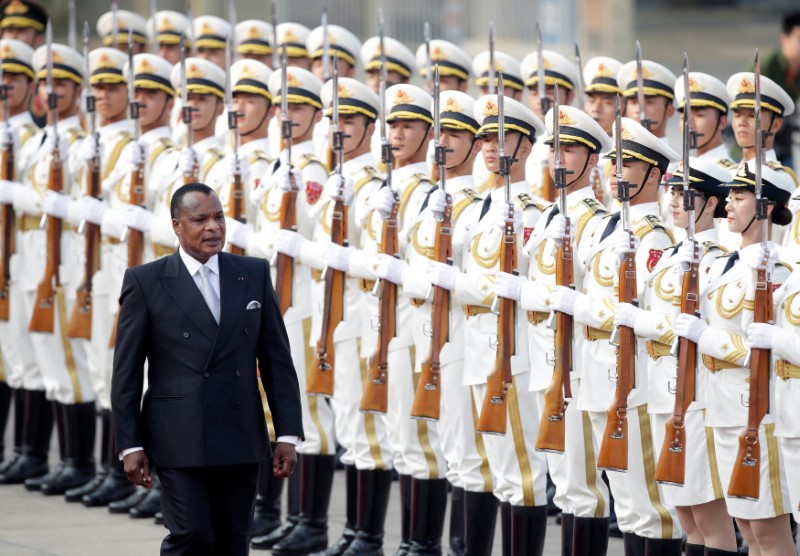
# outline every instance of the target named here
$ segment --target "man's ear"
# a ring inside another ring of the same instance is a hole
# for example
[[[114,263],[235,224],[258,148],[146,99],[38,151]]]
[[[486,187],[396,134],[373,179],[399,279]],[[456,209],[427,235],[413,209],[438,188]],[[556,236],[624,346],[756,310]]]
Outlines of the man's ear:
[[[769,130],[770,134],[774,135],[778,133],[778,132],[782,127],[783,123],[783,119],[780,117],[776,116],[773,120]]]
[[[667,105],[666,114],[666,118],[670,120],[673,116],[675,112],[675,107],[674,105],[670,100]]]
[[[316,110],[314,116],[314,123],[317,123],[321,121],[323,115],[321,110]]]
[[[172,224],[173,230],[177,237],[178,235],[179,237],[179,229],[180,225],[178,219],[174,218],[172,220]]]
[[[224,110],[225,106],[222,100],[217,98],[216,114],[218,117],[222,115]]]

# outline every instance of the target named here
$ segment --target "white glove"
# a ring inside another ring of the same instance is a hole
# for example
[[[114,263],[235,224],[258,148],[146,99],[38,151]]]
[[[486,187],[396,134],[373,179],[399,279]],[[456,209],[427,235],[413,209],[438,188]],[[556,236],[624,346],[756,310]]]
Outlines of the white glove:
[[[635,328],[636,319],[643,313],[643,310],[631,304],[618,302],[616,305],[615,310],[614,325],[619,326],[625,326],[632,329]]]
[[[109,208],[108,204],[94,197],[87,195],[85,195],[78,200],[78,212],[80,219],[95,225],[99,225],[102,223],[103,215]]]
[[[382,253],[378,255],[375,270],[376,275],[380,278],[402,286],[403,273],[409,265],[406,262],[393,256]]]
[[[381,216],[384,220],[390,217],[393,204],[395,200],[394,194],[388,186],[384,186],[373,192],[369,197],[368,204],[368,208],[374,210],[378,211]]]
[[[240,156],[237,157],[232,153],[226,157],[227,161],[228,175],[232,181],[234,175],[238,173],[241,177],[241,182],[247,184],[250,180],[250,170],[249,161],[246,157]]]
[[[4,180],[0,180],[0,204],[13,204],[15,189],[23,187],[21,183],[13,181]]]
[[[355,195],[354,188],[354,181],[351,176],[341,176],[337,173],[333,173],[327,180],[324,186],[322,193],[323,196],[335,201],[339,198],[340,189],[343,193],[342,198],[343,203],[347,206],[351,205]],[[340,186],[343,180],[343,187]]]
[[[559,213],[553,217],[547,228],[546,233],[547,237],[560,246],[563,237],[567,234],[566,219],[563,214]],[[574,236],[574,219],[570,221],[570,237]]]
[[[147,146],[144,142],[141,141],[137,142],[132,142],[131,147],[127,149],[128,155],[126,168],[128,172],[132,172],[138,169],[139,165],[145,163],[147,154]]]
[[[431,261],[427,271],[427,275],[431,283],[435,286],[441,287],[451,291],[455,290],[457,278],[462,274],[459,270],[451,265],[446,264],[435,261]]]
[[[742,257],[744,261],[751,269],[756,270],[761,263],[764,255],[763,249],[760,245],[758,249],[754,249],[746,253],[745,257]],[[771,273],[774,269],[775,264],[780,256],[774,247],[768,250],[767,267],[767,272]]]
[[[580,294],[571,288],[564,286],[555,286],[550,294],[550,306],[553,311],[563,312],[567,314],[574,315],[575,304]]]
[[[275,250],[280,253],[293,258],[297,258],[299,254],[302,244],[307,240],[297,232],[289,230],[280,230],[277,235],[275,241]]]
[[[633,249],[631,249],[630,242],[630,235],[620,228],[615,234],[615,251],[620,261],[624,259],[626,255],[629,251],[635,252],[638,248],[640,244],[640,240],[637,236],[633,235]]]
[[[139,206],[127,204],[122,210],[122,215],[123,225],[127,228],[133,229],[142,232],[149,233],[153,222],[155,219],[155,215],[150,211]]]
[[[101,156],[101,145],[99,144],[97,136],[93,134],[88,134],[82,141],[78,151],[78,156],[83,162],[88,164],[97,156]]]
[[[323,260],[326,265],[336,270],[348,273],[350,264],[349,263],[350,256],[353,251],[353,247],[344,247],[334,243],[330,243],[323,255]]]
[[[751,323],[746,330],[746,337],[745,341],[748,348],[753,349],[773,349],[776,337],[785,332],[785,331],[774,325],[763,323]]]
[[[686,238],[678,249],[676,255],[681,263],[687,265],[694,263],[699,263],[700,250],[698,250],[697,257],[695,257],[695,253],[694,242]]]
[[[523,286],[528,280],[524,277],[502,272],[498,272],[494,288],[494,292],[495,296],[510,299],[518,302],[520,299]]]
[[[244,223],[232,218],[226,217],[226,240],[233,245],[242,249],[246,249],[248,245],[248,241],[250,236],[254,230],[253,225],[249,223]]]
[[[180,152],[178,167],[183,175],[190,175],[194,172],[196,167],[199,167],[199,158],[196,152],[192,148],[186,147]]]
[[[285,164],[282,164],[275,173],[278,186],[282,191],[293,191],[292,180],[290,177],[289,165]],[[302,191],[304,182],[302,170],[295,166],[291,169],[291,176],[297,189]]]
[[[68,156],[69,143],[67,137],[62,135],[57,138],[52,132],[48,132],[42,146],[42,152],[47,153],[51,153],[55,151],[56,138],[58,142],[59,154],[61,160],[66,160]]]
[[[50,190],[47,190],[43,200],[43,212],[49,216],[61,219],[66,219],[69,212],[69,208],[73,201],[70,196]]]
[[[444,217],[444,213],[446,205],[447,195],[441,188],[436,188],[430,195],[428,199],[428,206],[434,218],[437,222],[441,222]]]
[[[683,313],[680,313],[676,319],[673,328],[674,334],[677,336],[686,338],[695,343],[698,343],[701,335],[708,327],[707,323],[703,320],[697,317]]]
[[[0,122],[0,146],[7,144],[11,144],[16,153],[19,149],[19,132],[15,127],[11,126],[6,126],[4,122]]]
[[[491,222],[496,226],[502,230],[505,230],[505,225],[508,214],[508,205],[504,202],[500,203],[493,203],[491,208],[487,217],[491,218]],[[520,231],[522,227],[522,211],[515,203],[514,207],[513,218],[513,225],[515,233]]]

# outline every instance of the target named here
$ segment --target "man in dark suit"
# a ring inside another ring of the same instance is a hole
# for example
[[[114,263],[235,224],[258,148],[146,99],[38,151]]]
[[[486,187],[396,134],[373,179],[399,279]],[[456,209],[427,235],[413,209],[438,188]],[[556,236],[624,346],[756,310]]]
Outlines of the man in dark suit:
[[[212,189],[202,184],[187,184],[176,191],[171,202],[171,214],[180,249],[172,255],[126,271],[122,287],[111,392],[117,449],[124,461],[125,472],[132,484],[151,486],[150,463],[158,467],[161,482],[164,523],[170,532],[162,543],[161,554],[234,555],[247,554],[249,528],[256,494],[259,466],[269,458],[270,444],[257,382],[257,362],[278,438],[272,461],[275,476],[289,477],[296,463],[295,444],[303,437],[299,389],[286,335],[266,260],[231,255],[221,251],[225,243],[225,216],[219,199]],[[145,360],[149,386],[142,402]]]

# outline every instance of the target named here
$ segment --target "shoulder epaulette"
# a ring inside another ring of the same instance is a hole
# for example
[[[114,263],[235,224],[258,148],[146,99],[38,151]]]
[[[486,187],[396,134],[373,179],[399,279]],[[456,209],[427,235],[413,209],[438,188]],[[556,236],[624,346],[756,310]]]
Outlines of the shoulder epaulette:
[[[458,192],[462,197],[456,201],[454,201],[452,217],[453,221],[457,221],[462,212],[470,205],[481,200],[481,198],[473,189],[465,188]]]
[[[667,234],[671,241],[674,242],[674,237],[672,233],[656,215],[645,215],[643,219],[643,223],[641,224],[634,230],[634,234],[641,239],[651,232],[657,230],[662,231]]]
[[[374,167],[367,165],[357,171],[354,176],[355,180],[354,185],[354,191],[357,195],[361,189],[367,184],[374,180],[382,181],[383,177]]]
[[[27,123],[22,125],[22,133],[20,133],[20,145],[24,144],[30,137],[36,133],[39,129],[35,124]]]
[[[735,170],[738,166],[738,164],[731,160],[726,158],[722,158],[717,161],[717,165],[718,165],[727,170]]]
[[[605,214],[609,211],[598,201],[594,199],[585,199],[581,202],[594,214]]]
[[[793,266],[785,262],[778,260],[775,264],[776,266],[780,266],[785,268],[786,269],[790,272],[794,271],[793,270]]]
[[[541,212],[543,212],[547,208],[538,203],[527,193],[521,193],[516,196],[516,200],[518,200],[521,205],[523,210],[526,210],[530,208],[535,208]]]
[[[470,188],[465,188],[457,192],[457,195],[462,195],[467,198],[470,202],[481,201],[483,198],[474,190]]]
[[[779,171],[785,172],[791,176],[796,186],[800,185],[797,175],[791,167],[782,165],[779,161],[769,161],[766,163],[769,168]]]
[[[706,241],[702,243],[706,252],[714,250],[720,250],[727,255],[729,252],[726,248],[713,241]]]
[[[269,164],[273,161],[268,157],[266,153],[262,151],[255,151],[250,154],[248,161],[251,166],[257,162],[262,161]]]
[[[203,166],[201,170],[201,179],[204,181],[212,167],[224,156],[222,150],[215,148],[211,148],[206,151],[210,154],[209,158]]]
[[[420,173],[416,173],[411,175],[407,181],[407,185],[404,188],[400,196],[400,213],[401,219],[404,212],[405,207],[413,192],[424,182],[431,183],[429,178],[424,174]]]
[[[126,131],[122,131],[118,134],[119,139],[114,146],[107,161],[105,161],[105,168],[102,176],[104,180],[108,178],[118,161],[124,147],[132,141],[132,136],[130,132]]]
[[[307,167],[312,164],[318,164],[325,172],[328,176],[328,170],[326,165],[313,154],[307,153],[301,156],[298,160],[296,164],[297,168],[303,169]]]
[[[69,145],[72,145],[76,140],[84,137],[85,133],[82,129],[73,127],[67,130],[68,140]]]

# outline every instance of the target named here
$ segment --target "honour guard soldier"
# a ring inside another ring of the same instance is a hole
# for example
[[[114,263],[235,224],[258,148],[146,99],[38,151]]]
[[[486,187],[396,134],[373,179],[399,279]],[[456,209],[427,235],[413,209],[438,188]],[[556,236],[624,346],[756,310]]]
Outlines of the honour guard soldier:
[[[672,187],[670,206],[676,227],[688,228],[690,218],[694,218],[694,236],[666,250],[645,282],[639,307],[626,303],[618,303],[615,313],[615,324],[631,327],[646,347],[646,370],[648,377],[648,411],[652,416],[654,446],[660,450],[664,440],[665,432],[671,429],[677,389],[682,382],[678,375],[678,359],[669,352],[674,339],[673,323],[675,305],[686,296],[691,296],[693,290],[683,291],[683,275],[692,263],[697,265],[697,291],[703,290],[710,276],[711,267],[718,258],[726,255],[727,251],[719,246],[715,220],[726,216],[725,205],[730,174],[721,166],[708,159],[690,158],[689,181],[694,204],[691,213],[684,209],[684,176],[687,171],[682,161],[667,183]],[[681,524],[687,536],[686,554],[701,556],[706,548],[718,550],[735,550],[736,543],[732,522],[728,516],[717,467],[712,434],[705,428],[705,373],[696,376],[693,402],[689,405],[683,421],[686,437],[685,479],[679,487],[664,481],[661,487],[666,503],[675,507]],[[692,367],[688,372],[696,373]]]
[[[4,157],[14,157],[11,172],[0,177],[0,202],[3,208],[2,271],[2,284],[0,297],[3,301],[3,309],[0,313],[0,352],[2,371],[0,378],[0,435],[4,436],[12,401],[14,406],[14,459],[3,461],[4,441],[0,439],[0,476],[23,452],[23,435],[25,420],[25,401],[27,394],[24,388],[24,377],[30,372],[36,373],[36,361],[27,331],[28,325],[23,305],[23,293],[19,282],[22,278],[18,272],[16,262],[20,256],[14,256],[15,247],[19,245],[12,204],[14,186],[10,180],[22,179],[39,146],[36,139],[42,139],[28,109],[34,90],[34,74],[32,66],[33,49],[25,43],[15,39],[1,39],[0,46],[4,92],[8,103],[2,103],[1,143]]]
[[[186,16],[178,12],[167,10],[159,11],[148,20],[147,27],[150,41],[157,45],[158,55],[173,65],[179,63],[181,57],[180,46],[181,33],[185,35],[186,48],[191,47],[190,30],[190,21]]]
[[[469,87],[469,82],[472,70],[472,58],[460,47],[451,42],[439,39],[432,39],[430,43],[430,62],[432,66],[439,65],[440,91],[457,90],[466,93]],[[420,77],[428,79],[428,63],[426,46],[424,42],[416,51],[416,62]]]
[[[675,93],[673,88],[677,77],[665,66],[649,60],[642,60],[642,68],[643,88],[645,103],[645,118],[649,120],[648,130],[658,138],[668,144],[666,132],[667,126],[675,111],[674,100]],[[622,89],[626,100],[624,116],[640,122],[643,118],[640,113],[642,109],[639,105],[637,79],[637,61],[630,61],[622,66],[617,73],[617,81]]]
[[[226,68],[227,62],[225,59],[225,44],[232,31],[231,24],[225,20],[216,16],[208,15],[196,17],[192,23],[192,36],[194,40],[193,48],[195,48],[198,57],[208,60],[212,62],[221,68]]]
[[[325,52],[325,29],[322,25],[310,31],[306,39],[306,46],[311,62],[311,71],[320,79],[324,81],[330,78],[332,74],[331,68],[334,61],[334,51],[338,56],[340,77],[355,77],[355,74],[362,45],[359,39],[351,31],[336,25],[327,25],[329,52]],[[327,63],[329,75],[325,75],[326,63],[323,59],[326,54],[330,57]]]
[[[0,4],[0,36],[21,41],[33,48],[37,48],[44,42],[44,33],[48,18],[47,11],[38,2],[30,0],[7,0]]]
[[[237,38],[237,52],[240,59],[250,59],[258,61],[271,68],[273,57],[273,25],[262,20],[250,19],[238,23],[234,29],[234,34]]]
[[[147,48],[147,21],[139,14],[125,10],[115,10],[101,15],[97,22],[97,32],[104,46],[113,47],[127,54],[129,42],[129,34],[133,35],[134,54],[145,52]]]
[[[397,40],[390,37],[383,38],[386,62],[387,81],[385,85],[389,87],[396,84],[405,84],[409,83],[414,71],[416,61],[413,53],[403,44]],[[371,89],[377,93],[379,88],[381,65],[381,51],[380,38],[376,36],[366,40],[361,48],[360,54],[364,69],[367,74],[366,83]]]
[[[728,119],[729,96],[724,83],[709,74],[697,72],[689,72],[689,86],[691,106],[691,129],[697,134],[697,157],[714,163],[725,169],[730,173],[736,170],[737,164],[731,159],[722,139],[722,131],[727,127]],[[675,97],[678,112],[683,113],[686,98],[684,80],[682,76],[677,79],[674,87]]]
[[[54,111],[48,110],[48,126],[45,130],[42,146],[32,160],[23,184],[14,188],[14,205],[20,231],[18,247],[19,263],[26,280],[21,285],[25,293],[25,314],[33,332],[29,334],[40,373],[33,373],[25,379],[23,387],[39,393],[27,399],[28,425],[38,428],[27,458],[19,458],[18,465],[7,470],[0,481],[14,483],[46,473],[52,414],[56,415],[59,426],[62,463],[56,471],[31,483],[29,488],[38,490],[44,481],[57,483],[60,475],[92,477],[95,462],[91,459],[95,421],[94,397],[83,344],[66,336],[67,322],[75,301],[75,292],[82,274],[83,244],[74,232],[79,220],[75,210],[69,212],[70,200],[81,195],[77,178],[82,169],[76,154],[83,134],[79,121],[78,107],[84,70],[83,57],[65,45],[55,44],[41,47],[33,55],[33,67],[39,80],[38,94],[45,99],[55,93],[57,103]],[[63,168],[63,182],[50,184],[51,167],[60,164]],[[37,291],[37,279],[51,287],[53,278],[59,280],[51,293],[42,288],[41,297]],[[41,229],[42,211],[48,215],[48,233]],[[60,270],[57,277],[50,274],[56,268],[60,257]],[[85,454],[88,446],[88,461],[78,458],[78,453]],[[52,306],[53,313],[39,312]],[[68,434],[67,422],[74,432]]]
[[[483,201],[471,228],[461,269],[433,262],[429,271],[431,282],[454,292],[455,299],[462,304],[466,317],[465,324],[464,384],[472,387],[476,411],[487,411],[485,401],[489,380],[497,373],[504,374],[500,366],[493,374],[499,355],[499,319],[490,309],[494,299],[493,284],[500,269],[501,245],[506,243],[504,236],[509,230],[513,211],[513,231],[519,253],[544,209],[530,198],[524,176],[524,168],[536,137],[544,132],[545,126],[531,110],[511,98],[504,98],[504,129],[499,131],[500,114],[497,95],[486,95],[477,100],[474,110],[475,119],[481,124],[482,150],[488,169],[494,173],[494,185]],[[542,554],[546,523],[546,463],[544,455],[533,451],[538,420],[522,417],[536,412],[535,395],[528,390],[530,366],[525,328],[516,325],[512,332],[514,348],[508,363],[512,377],[503,377],[503,382],[513,382],[504,397],[507,401],[494,434],[483,434],[483,440],[495,483],[494,493],[501,503],[503,545],[510,544],[512,554]],[[510,174],[506,175],[500,159],[500,137],[505,139],[505,153],[510,155]],[[511,305],[515,322],[524,322],[525,314]],[[468,523],[466,535],[470,536]]]
[[[529,265],[526,275],[498,274],[495,294],[519,301],[528,318],[527,337],[531,362],[530,390],[538,397],[538,420],[547,407],[546,392],[553,379],[555,334],[549,326],[549,294],[556,281],[557,249],[566,233],[573,246],[574,283],[581,284],[586,270],[582,265],[592,238],[602,224],[606,211],[595,197],[590,185],[590,170],[597,165],[599,155],[611,149],[611,140],[599,124],[579,109],[561,105],[558,118],[560,151],[560,162],[567,171],[566,198],[570,229],[566,229],[566,221],[557,203],[546,209],[525,248]],[[562,510],[562,546],[564,554],[604,554],[608,539],[608,491],[594,464],[595,456],[598,446],[593,440],[588,414],[570,403],[565,412],[564,448],[562,453],[546,453],[550,477],[556,486],[555,504]],[[580,351],[583,341],[579,328],[575,337],[575,357],[570,378],[573,400],[579,396],[581,370],[586,367],[580,359]],[[546,144],[554,148],[552,108],[546,116],[547,134],[543,136]],[[554,162],[550,153],[550,166]]]
[[[623,210],[608,217],[591,239],[585,259],[586,272],[582,284],[574,290],[563,286],[556,286],[550,296],[550,309],[572,314],[583,330],[584,341],[581,350],[581,361],[595,362],[581,377],[581,394],[577,401],[578,409],[589,412],[596,442],[602,446],[597,458],[602,459],[604,441],[607,431],[607,410],[617,395],[618,363],[614,347],[608,341],[612,335],[616,294],[616,269],[619,261],[636,243],[635,260],[637,271],[636,293],[642,291],[645,276],[652,271],[667,247],[673,244],[673,237],[658,217],[658,187],[669,163],[678,162],[679,156],[653,134],[632,119],[622,118],[621,130],[615,124],[615,133],[621,133],[622,154],[613,149],[608,156],[622,166],[622,179],[631,184],[630,205],[630,233],[619,224]],[[653,478],[654,466],[652,433],[647,407],[647,380],[645,368],[638,364],[630,394],[623,393],[628,409],[626,422],[629,434],[624,435],[629,455],[626,474],[607,467],[607,474],[614,499],[619,526],[624,535],[626,548],[632,554],[644,553],[647,546],[664,554],[680,551],[682,533],[673,509],[666,506],[661,493]],[[612,178],[612,191],[617,188],[617,178]]]
[[[700,292],[700,317],[682,314],[675,320],[674,333],[696,343],[702,362],[701,369],[706,371],[706,426],[712,430],[717,464],[728,512],[734,518],[747,544],[766,556],[791,553],[794,549],[788,515],[791,511],[787,477],[792,471],[786,469],[781,447],[775,436],[775,406],[769,402],[765,415],[756,423],[749,410],[756,402],[751,386],[749,359],[758,357],[754,351],[749,357],[745,339],[747,326],[756,319],[757,274],[766,269],[768,291],[779,287],[789,278],[790,268],[779,261],[775,244],[762,236],[762,223],[756,219],[755,161],[741,164],[729,186],[727,218],[731,231],[742,235],[741,248],[727,257],[720,257],[711,268],[706,286]],[[791,215],[786,207],[795,188],[790,175],[764,166],[761,170],[761,194],[771,202],[766,209],[766,230],[773,225],[788,225]],[[755,480],[748,480],[746,486],[760,487],[752,494],[743,492],[738,469],[746,453],[738,454],[743,429],[754,430],[760,453],[748,468],[755,468]],[[766,389],[766,397],[774,400],[775,379],[757,385]]]

